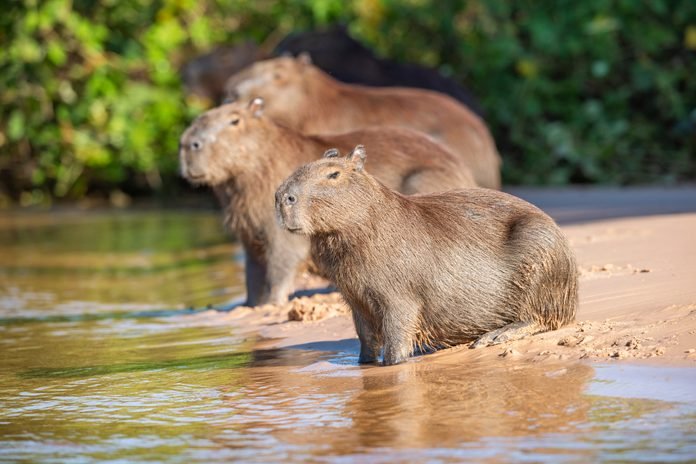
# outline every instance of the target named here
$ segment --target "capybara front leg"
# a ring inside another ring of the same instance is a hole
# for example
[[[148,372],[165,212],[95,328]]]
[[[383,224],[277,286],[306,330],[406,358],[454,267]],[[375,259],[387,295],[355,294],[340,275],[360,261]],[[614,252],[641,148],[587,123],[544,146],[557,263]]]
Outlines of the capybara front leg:
[[[352,313],[356,330],[360,343],[360,353],[358,363],[363,364],[372,363],[376,362],[380,352],[381,344],[379,337],[368,320],[358,311],[353,310]]]
[[[392,310],[385,311],[385,317],[383,323],[384,350],[383,357],[383,365],[394,365],[405,361],[412,354],[414,345],[413,340],[413,334],[415,333],[416,317],[405,310],[402,307],[400,311]]]
[[[544,330],[536,323],[530,322],[515,322],[507,325],[495,330],[489,332],[483,335],[470,346],[472,348],[480,348],[503,343],[520,339],[540,332]]]
[[[390,341],[385,341],[384,352],[383,365],[387,366],[401,363],[407,360],[411,354],[413,349],[413,343],[409,340],[404,339],[394,340],[393,337]]]
[[[291,234],[283,233],[274,237],[269,248],[269,253],[267,258],[268,264],[267,278],[269,287],[268,289],[269,297],[267,303],[276,304],[283,304],[287,302],[289,295],[293,292],[295,284],[295,279],[298,269],[303,262],[307,259],[309,251],[309,243],[305,237],[292,236]]]
[[[269,297],[267,302],[273,304],[283,304],[287,303],[289,295],[293,290],[297,267],[299,266],[299,261],[292,261],[283,263],[269,263]]]

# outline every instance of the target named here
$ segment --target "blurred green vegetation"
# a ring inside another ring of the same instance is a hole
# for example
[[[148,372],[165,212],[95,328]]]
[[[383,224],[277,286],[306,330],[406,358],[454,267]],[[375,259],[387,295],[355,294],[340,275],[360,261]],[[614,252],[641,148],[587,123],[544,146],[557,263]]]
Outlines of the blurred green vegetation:
[[[390,58],[433,66],[461,80],[480,97],[505,162],[504,177],[507,183],[546,184],[589,182],[620,184],[693,180],[696,167],[696,2],[688,0],[589,0],[585,1],[433,0],[279,0],[25,0],[4,5],[0,25],[0,202],[30,204],[120,189],[130,193],[172,193],[177,185],[177,146],[180,133],[205,104],[184,96],[177,70],[183,62],[220,44],[247,40],[274,42],[290,32],[343,21],[354,35]]]

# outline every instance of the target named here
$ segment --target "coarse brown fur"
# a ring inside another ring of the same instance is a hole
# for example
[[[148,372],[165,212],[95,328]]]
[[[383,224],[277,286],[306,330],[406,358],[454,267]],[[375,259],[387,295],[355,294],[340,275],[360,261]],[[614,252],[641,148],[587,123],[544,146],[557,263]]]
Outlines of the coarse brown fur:
[[[263,114],[263,102],[259,100],[248,106],[240,103],[228,104],[204,113],[183,134],[180,145],[181,174],[191,182],[212,186],[224,210],[226,226],[238,236],[246,250],[246,273],[248,304],[283,303],[293,288],[295,273],[309,257],[309,239],[282,231],[275,222],[273,199],[277,186],[298,167],[313,160],[328,147],[337,146],[345,149],[353,146],[357,140],[363,140],[382,155],[374,158],[374,172],[387,185],[404,193],[431,192],[475,185],[470,171],[459,158],[424,134],[401,128],[380,128],[329,136],[306,136],[275,123]]]
[[[279,122],[302,132],[318,134],[344,132],[376,125],[393,125],[407,127],[426,133],[447,146],[456,154],[462,157],[471,169],[479,186],[490,188],[500,188],[500,159],[492,137],[484,122],[473,112],[448,95],[428,90],[402,87],[376,88],[341,83],[302,58],[281,57],[256,63],[231,78],[227,84],[228,98],[238,98],[247,101],[256,97],[272,98],[268,105],[267,114]]]
[[[364,148],[357,147],[349,156],[341,158],[328,151],[328,157],[302,167],[284,182],[276,193],[276,209],[281,225],[288,230],[311,238],[312,257],[321,270],[337,285],[351,308],[361,345],[360,362],[374,362],[383,349],[385,365],[404,361],[416,347],[446,347],[478,339],[488,345],[542,331],[555,329],[574,320],[577,304],[577,269],[574,256],[565,237],[552,219],[536,207],[511,195],[489,189],[469,189],[406,197],[391,190],[363,170]]]

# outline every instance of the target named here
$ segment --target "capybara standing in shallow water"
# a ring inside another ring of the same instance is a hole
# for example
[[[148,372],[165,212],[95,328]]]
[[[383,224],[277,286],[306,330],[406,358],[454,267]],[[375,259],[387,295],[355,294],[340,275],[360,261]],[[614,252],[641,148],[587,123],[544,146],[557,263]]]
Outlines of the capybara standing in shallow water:
[[[267,114],[280,123],[304,133],[316,134],[339,133],[374,126],[394,125],[411,128],[428,134],[448,147],[454,153],[462,157],[471,169],[479,186],[490,188],[500,188],[500,159],[492,137],[484,122],[470,110],[448,95],[422,89],[398,87],[380,88],[344,84],[334,79],[301,56],[297,58],[284,57],[258,62],[232,77],[227,84],[228,98],[248,101],[258,96],[268,99]]]
[[[484,189],[470,189],[407,197],[389,189],[364,170],[365,152],[359,145],[348,157],[337,157],[335,151],[328,151],[323,159],[301,167],[283,183],[276,193],[276,209],[281,226],[292,232],[310,237],[312,256],[316,264],[338,287],[351,308],[361,347],[359,360],[363,363],[375,361],[382,349],[385,365],[402,362],[418,347],[439,348],[477,340],[475,345],[484,346],[518,338],[529,334],[558,328],[574,319],[577,303],[577,270],[574,256],[563,234],[551,218],[531,204],[505,193]]]
[[[397,128],[381,128],[329,136],[306,136],[277,124],[263,114],[263,100],[257,99],[249,106],[239,103],[228,104],[204,113],[182,135],[180,145],[181,174],[193,183],[212,186],[224,209],[226,226],[243,242],[246,254],[246,268],[247,304],[284,303],[293,289],[296,272],[309,257],[309,239],[281,230],[275,220],[273,197],[276,189],[296,168],[315,159],[315,154],[334,146],[349,150],[358,140],[364,140],[381,154],[373,159],[374,173],[387,185],[403,193],[431,192],[475,185],[472,175],[461,159],[427,136],[412,130]]]

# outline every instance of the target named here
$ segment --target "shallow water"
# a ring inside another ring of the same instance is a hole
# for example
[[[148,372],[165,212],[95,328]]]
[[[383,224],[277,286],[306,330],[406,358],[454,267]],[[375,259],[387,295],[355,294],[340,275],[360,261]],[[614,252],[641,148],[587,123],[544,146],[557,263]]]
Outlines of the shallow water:
[[[262,350],[256,339],[235,334],[233,327],[212,325],[209,319],[189,316],[186,308],[223,304],[243,294],[239,248],[229,244],[214,213],[150,212],[133,213],[63,214],[19,214],[0,217],[0,461],[81,462],[110,461],[226,462],[234,459],[249,462],[322,461],[338,462],[463,461],[696,461],[696,369],[657,368],[622,365],[489,363],[477,362],[461,365],[453,353],[441,353],[417,358],[401,367],[358,367],[355,341],[275,350]]]

